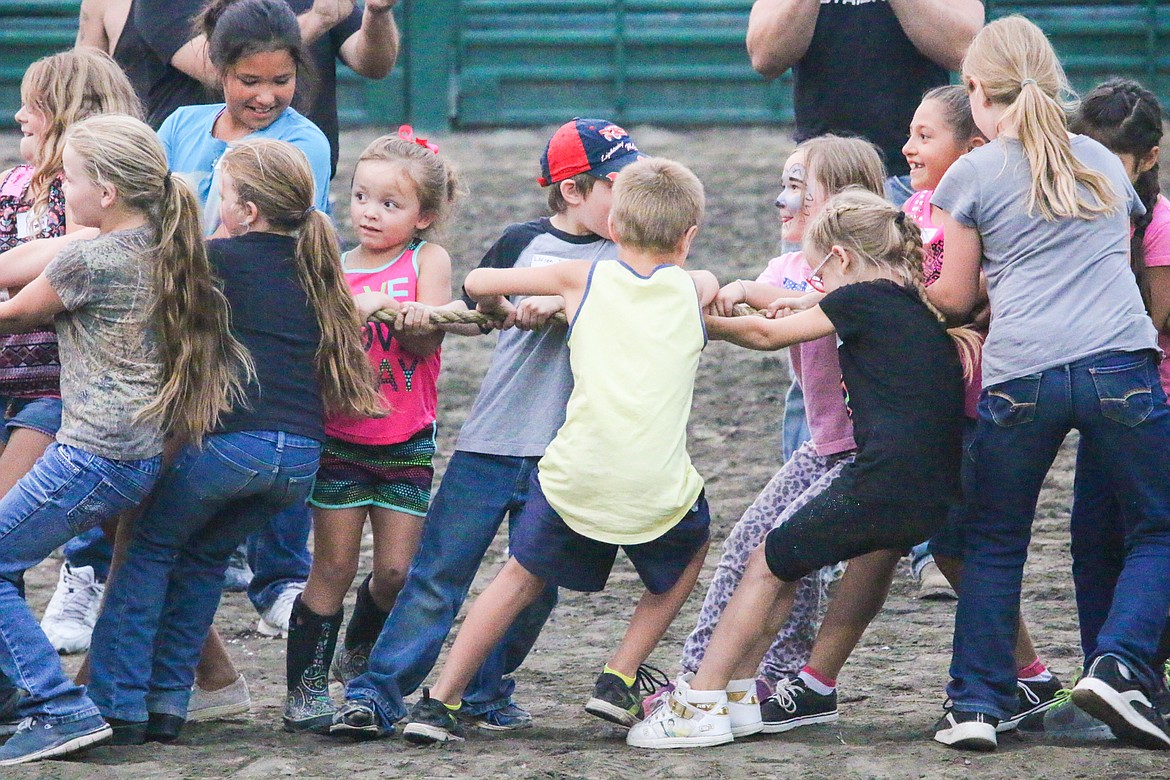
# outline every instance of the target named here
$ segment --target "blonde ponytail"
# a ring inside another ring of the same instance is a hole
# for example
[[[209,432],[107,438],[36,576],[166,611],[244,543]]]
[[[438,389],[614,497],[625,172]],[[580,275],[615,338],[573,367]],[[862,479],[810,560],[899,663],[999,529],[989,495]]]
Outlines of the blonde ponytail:
[[[160,344],[163,369],[158,397],[141,412],[141,418],[157,420],[165,432],[198,445],[204,435],[218,426],[220,416],[244,400],[244,388],[255,373],[249,352],[232,336],[228,304],[211,272],[202,237],[198,201],[186,184],[169,174],[164,150],[153,131],[141,121],[127,116],[109,115],[90,118],[69,128],[65,141],[85,162],[90,181],[112,185],[120,201],[144,214],[154,231],[154,241],[144,262],[150,262],[154,300],[150,316]]]
[[[1117,211],[1121,199],[1107,176],[1083,164],[1073,153],[1067,131],[1067,114],[1076,104],[1061,97],[1073,94],[1059,60],[1043,32],[1023,16],[1013,15],[990,22],[973,40],[963,61],[962,70],[964,80],[977,79],[987,100],[1006,107],[1000,121],[1014,129],[1031,169],[1032,185],[1027,198],[1027,213],[1051,221],[1065,218],[1090,219]]]

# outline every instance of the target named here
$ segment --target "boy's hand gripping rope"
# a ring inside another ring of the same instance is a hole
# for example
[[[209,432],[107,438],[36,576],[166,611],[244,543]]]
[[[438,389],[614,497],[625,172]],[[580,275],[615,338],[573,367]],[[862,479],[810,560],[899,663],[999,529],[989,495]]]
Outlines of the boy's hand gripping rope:
[[[430,318],[431,323],[436,325],[447,324],[466,324],[496,328],[500,326],[502,320],[477,311],[437,311],[431,311]],[[394,325],[400,313],[385,308],[370,315],[369,320]],[[733,316],[763,315],[760,311],[742,303],[734,305]],[[550,321],[562,324],[568,323],[563,311],[552,316]]]

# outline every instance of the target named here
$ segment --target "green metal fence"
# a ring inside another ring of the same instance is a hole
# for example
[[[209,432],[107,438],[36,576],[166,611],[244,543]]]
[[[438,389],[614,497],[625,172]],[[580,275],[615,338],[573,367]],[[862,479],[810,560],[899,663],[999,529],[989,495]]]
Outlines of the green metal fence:
[[[601,114],[623,122],[672,124],[765,123],[792,121],[790,76],[768,83],[751,70],[743,43],[751,0],[402,0],[395,12],[403,32],[404,48],[392,75],[382,82],[365,81],[343,67],[339,71],[339,110],[344,124],[412,122],[429,130],[456,127],[508,126],[557,122],[573,114]],[[990,0],[989,17],[1022,12],[1047,31],[1077,87],[1083,89],[1110,75],[1126,75],[1144,81],[1170,106],[1170,0],[1094,1],[1090,0]],[[38,57],[73,45],[79,0],[0,0],[0,112],[9,116],[19,105],[19,82],[27,64]]]

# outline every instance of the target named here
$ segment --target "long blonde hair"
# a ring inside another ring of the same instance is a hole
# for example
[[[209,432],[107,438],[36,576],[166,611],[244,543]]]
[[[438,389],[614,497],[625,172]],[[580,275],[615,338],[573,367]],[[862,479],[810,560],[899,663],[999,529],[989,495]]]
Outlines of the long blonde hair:
[[[91,47],[82,47],[44,57],[32,63],[26,70],[21,83],[21,101],[43,114],[48,122],[32,165],[35,170],[28,186],[34,218],[42,216],[47,212],[50,184],[61,172],[65,132],[71,125],[88,117],[108,113],[142,117],[141,105],[125,73],[107,53]]]
[[[143,261],[150,264],[155,298],[149,315],[161,345],[163,369],[158,397],[141,412],[143,419],[158,420],[164,432],[196,444],[217,426],[221,415],[244,400],[244,387],[255,371],[249,353],[231,334],[229,307],[211,272],[203,241],[198,202],[189,187],[169,172],[163,147],[154,132],[142,121],[122,114],[91,117],[68,128],[64,143],[84,161],[86,176],[93,182],[114,187],[120,202],[144,215],[154,232],[154,241]]]
[[[245,139],[232,145],[222,158],[222,170],[232,178],[240,202],[251,202],[274,229],[297,234],[295,261],[299,281],[317,318],[321,335],[315,358],[316,374],[327,414],[371,417],[384,415],[386,411],[361,340],[361,323],[342,269],[337,235],[328,217],[313,207],[314,181],[306,156],[289,142],[267,139]]]
[[[982,29],[971,43],[962,64],[963,78],[970,88],[970,78],[978,79],[986,98],[994,104],[1006,106],[1001,121],[1014,127],[1031,171],[1032,184],[1027,201],[1027,211],[1030,216],[1038,212],[1048,222],[1063,218],[1091,219],[1118,209],[1119,197],[1108,177],[1084,164],[1073,154],[1067,131],[1067,114],[1077,103],[1067,97],[1073,94],[1058,58],[1041,29],[1022,16],[1014,15],[995,20]]]
[[[855,261],[889,271],[905,286],[915,289],[926,308],[941,322],[945,323],[945,316],[929,301],[923,278],[923,245],[921,231],[915,222],[881,196],[857,187],[850,187],[831,198],[822,211],[810,222],[805,234],[805,244],[814,256],[826,255],[834,244],[847,250]],[[971,381],[980,356],[984,337],[980,332],[965,327],[946,330],[955,342],[963,368],[964,380]]]

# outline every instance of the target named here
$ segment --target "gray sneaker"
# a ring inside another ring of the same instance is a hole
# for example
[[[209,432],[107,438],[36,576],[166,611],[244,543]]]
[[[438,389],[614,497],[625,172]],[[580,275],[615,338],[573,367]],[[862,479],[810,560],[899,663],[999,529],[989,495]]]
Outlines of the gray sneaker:
[[[111,738],[113,730],[98,714],[75,721],[56,723],[34,717],[26,718],[16,731],[0,749],[0,766],[9,766],[72,753]]]
[[[236,681],[225,687],[214,691],[205,690],[195,683],[188,705],[186,721],[191,722],[226,719],[248,713],[251,707],[250,691],[244,677],[240,675]]]

